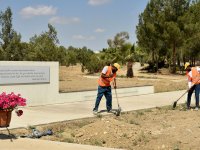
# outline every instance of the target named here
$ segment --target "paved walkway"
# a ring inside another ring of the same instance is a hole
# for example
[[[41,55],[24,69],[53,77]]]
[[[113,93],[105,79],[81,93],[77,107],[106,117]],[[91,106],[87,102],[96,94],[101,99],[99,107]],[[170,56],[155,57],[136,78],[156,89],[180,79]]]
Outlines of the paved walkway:
[[[108,148],[100,147],[87,145],[83,145],[70,143],[60,142],[51,141],[35,139],[21,139],[13,140],[13,142],[7,139],[6,140],[2,140],[0,137],[0,144],[1,150],[116,150],[118,149]]]
[[[68,103],[52,105],[41,106],[31,107],[27,107],[23,108],[24,113],[21,117],[17,117],[13,111],[11,122],[9,129],[23,127],[27,127],[31,125],[36,125],[62,121],[69,120],[84,118],[89,117],[93,117],[92,111],[95,101],[82,101],[80,102]],[[144,95],[128,97],[119,97],[119,101],[122,111],[128,111],[148,108],[164,106],[165,105],[172,105],[174,101],[178,99],[185,91],[177,91],[173,92],[169,92],[159,93]],[[72,144],[47,141],[27,139],[19,139],[15,140],[11,145],[9,139],[3,141],[0,135],[0,140],[1,150],[24,150],[30,148],[40,150],[47,149],[47,145],[51,149],[61,150],[62,149],[69,150],[73,149],[74,150],[78,149],[79,150],[87,150],[94,149],[92,150],[104,149],[106,150],[106,148],[93,147],[89,146],[85,146],[76,144]],[[101,110],[105,109],[105,100],[102,100],[101,104],[99,109]],[[113,98],[113,108],[117,110],[117,105],[116,98]],[[187,96],[183,96],[179,103],[185,102]],[[43,143],[41,147],[37,147],[39,143]],[[27,143],[27,148],[26,147],[23,149],[24,144]],[[6,146],[9,145],[9,148]],[[114,97],[114,92],[113,95]]]
[[[93,117],[94,116],[92,112],[92,110],[94,106],[95,100],[93,101],[84,101],[71,103],[67,103],[50,105],[41,106],[29,107],[22,108],[24,112],[24,113],[21,117],[17,117],[13,111],[10,127],[11,128],[27,127],[31,125],[47,124],[48,123],[70,120],[89,117]],[[182,95],[185,91],[177,91],[173,92],[169,92],[150,94],[137,96],[125,97],[119,97],[119,102],[122,109],[122,111],[128,111],[142,109],[162,106],[166,105],[170,105]],[[115,98],[115,94],[113,92],[113,108],[117,110],[117,103]],[[105,110],[105,100],[101,100],[100,106],[99,110]],[[179,101],[183,103],[186,99],[185,95],[183,98]]]

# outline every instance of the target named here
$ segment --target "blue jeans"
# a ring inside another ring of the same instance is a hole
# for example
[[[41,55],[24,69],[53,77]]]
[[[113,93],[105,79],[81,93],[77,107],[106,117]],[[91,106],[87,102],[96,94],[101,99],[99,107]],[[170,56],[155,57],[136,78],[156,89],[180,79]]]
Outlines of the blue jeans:
[[[200,88],[200,84],[197,84],[195,87],[195,95],[196,103],[196,107],[199,107],[199,100]]]
[[[95,108],[92,110],[98,111],[98,108],[101,100],[103,96],[104,95],[106,99],[106,103],[107,111],[110,111],[112,108],[112,99],[111,86],[104,87],[98,86],[98,92],[95,104]]]

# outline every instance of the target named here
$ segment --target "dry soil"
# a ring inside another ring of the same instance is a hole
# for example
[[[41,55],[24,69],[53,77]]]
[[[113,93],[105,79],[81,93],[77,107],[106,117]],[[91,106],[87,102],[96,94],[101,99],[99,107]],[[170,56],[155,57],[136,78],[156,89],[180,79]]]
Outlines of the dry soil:
[[[200,121],[199,119],[200,115],[199,111],[195,111],[192,109],[187,112],[184,106],[178,106],[176,110],[172,110],[170,105],[165,107],[161,107],[143,110],[127,112],[122,113],[121,116],[117,117],[113,114],[103,115],[99,115],[93,118],[88,118],[77,120],[62,122],[51,124],[39,126],[35,127],[40,131],[44,131],[48,129],[52,129],[54,133],[53,136],[43,136],[41,139],[57,141],[73,143],[85,144],[116,148],[121,148],[131,150],[157,150],[155,149],[180,150],[178,149],[187,150],[191,149],[194,150],[199,150],[200,125]],[[31,128],[27,129],[19,129],[11,130],[12,134],[17,137],[23,135],[27,135],[31,134]]]

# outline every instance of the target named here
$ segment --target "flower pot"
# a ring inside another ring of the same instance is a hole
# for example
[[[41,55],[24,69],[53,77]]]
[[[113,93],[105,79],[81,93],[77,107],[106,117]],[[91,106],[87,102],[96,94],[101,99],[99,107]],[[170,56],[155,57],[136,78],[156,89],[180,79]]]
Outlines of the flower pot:
[[[9,127],[10,124],[12,111],[6,111],[0,110],[0,127]]]

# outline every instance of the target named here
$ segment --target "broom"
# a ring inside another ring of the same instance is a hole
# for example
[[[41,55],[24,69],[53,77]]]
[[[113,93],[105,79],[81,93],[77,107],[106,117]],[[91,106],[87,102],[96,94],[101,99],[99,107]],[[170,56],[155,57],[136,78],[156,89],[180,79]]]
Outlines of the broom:
[[[173,106],[173,110],[176,106],[178,101],[187,93],[188,93],[188,92],[194,85],[184,93],[182,94],[180,98],[178,98],[175,102],[174,100]]]

